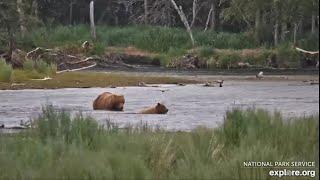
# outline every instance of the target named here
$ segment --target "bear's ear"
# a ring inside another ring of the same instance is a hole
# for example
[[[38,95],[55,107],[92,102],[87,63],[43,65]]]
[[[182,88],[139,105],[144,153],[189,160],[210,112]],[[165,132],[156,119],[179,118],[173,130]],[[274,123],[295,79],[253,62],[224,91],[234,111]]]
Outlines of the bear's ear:
[[[157,106],[161,106],[161,104],[159,103],[157,103]]]

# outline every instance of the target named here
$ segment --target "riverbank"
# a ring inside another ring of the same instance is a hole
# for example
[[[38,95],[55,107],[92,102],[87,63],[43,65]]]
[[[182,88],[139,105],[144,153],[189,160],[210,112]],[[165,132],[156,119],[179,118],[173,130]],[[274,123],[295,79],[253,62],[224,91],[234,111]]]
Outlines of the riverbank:
[[[159,68],[156,72],[144,71],[124,71],[118,70],[112,71],[100,70],[91,71],[69,72],[58,74],[46,78],[44,75],[39,75],[35,76],[35,79],[32,79],[33,75],[29,77],[20,71],[19,75],[15,76],[11,82],[0,82],[0,90],[10,90],[33,89],[49,89],[72,88],[87,88],[100,87],[104,88],[111,87],[138,86],[139,82],[144,82],[148,84],[193,84],[209,82],[220,80],[228,81],[233,83],[250,81],[251,82],[298,82],[305,85],[317,85],[319,82],[319,75],[313,72],[309,74],[308,73],[295,75],[291,73],[286,74],[282,73],[266,73],[263,79],[257,79],[254,72],[241,73],[233,72],[229,72],[215,73],[207,71],[159,71]]]
[[[90,30],[88,26],[83,25],[69,26],[45,27],[39,28],[29,33],[23,37],[17,35],[17,48],[27,52],[31,51],[36,47],[40,47],[52,51],[56,54],[59,49],[59,54],[76,56],[79,58],[95,56],[103,59],[111,53],[116,54],[116,61],[120,60],[125,62],[133,60],[141,61],[143,58],[145,63],[155,62],[163,67],[184,68],[199,68],[207,70],[223,69],[254,68],[315,68],[318,60],[317,56],[308,57],[304,54],[295,50],[290,42],[284,42],[276,47],[258,44],[256,42],[250,33],[234,33],[194,30],[196,45],[192,46],[188,36],[184,29],[175,28],[144,26],[115,27],[97,26],[97,32],[98,38],[95,42],[90,41]],[[297,43],[300,48],[312,51],[319,50],[318,36],[300,39]],[[0,44],[0,50],[7,51],[6,44]],[[89,46],[83,50],[82,45],[85,41]],[[45,59],[49,60],[55,59],[46,57]]]
[[[26,89],[48,89],[71,88],[79,88],[102,87],[108,87],[131,86],[138,86],[139,82],[144,82],[150,84],[167,84],[190,83],[196,83],[196,80],[189,80],[181,78],[172,77],[150,76],[146,76],[142,74],[138,76],[132,76],[129,74],[120,74],[96,72],[64,72],[66,73],[56,74],[46,79],[35,79],[27,78],[21,74],[15,78],[14,76],[12,82],[5,83],[0,81],[0,90],[6,90],[13,89],[11,90]]]
[[[199,179],[270,179],[269,172],[273,167],[258,168],[254,167],[245,168],[243,163],[248,161],[271,162],[303,161],[316,162],[319,143],[318,135],[319,119],[318,115],[284,121],[282,116],[278,113],[273,114],[263,110],[254,109],[244,110],[234,110],[227,112],[223,124],[216,129],[200,128],[196,129],[191,132],[167,132],[160,129],[150,129],[146,123],[121,129],[111,123],[103,128],[98,125],[94,119],[80,115],[72,119],[67,112],[53,110],[49,105],[44,109],[43,113],[36,122],[35,129],[21,133],[10,135],[0,134],[1,151],[0,156],[0,179],[22,178],[33,179],[50,179],[54,178],[81,179],[87,178],[94,179]],[[307,169],[315,172],[317,177],[318,162],[315,166]],[[312,172],[308,177],[315,176]]]

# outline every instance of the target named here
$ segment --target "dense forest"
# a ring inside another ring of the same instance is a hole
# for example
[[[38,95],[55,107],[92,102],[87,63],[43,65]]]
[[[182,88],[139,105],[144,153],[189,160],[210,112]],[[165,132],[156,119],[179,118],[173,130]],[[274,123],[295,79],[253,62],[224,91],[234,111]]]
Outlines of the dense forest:
[[[173,27],[183,27],[186,23],[182,21],[173,4],[174,1],[186,18],[187,25],[192,29],[197,29],[233,32],[251,32],[257,42],[262,43],[267,43],[276,45],[280,42],[289,39],[294,41],[297,39],[311,34],[318,35],[319,19],[319,0],[209,0],[177,0],[173,1],[169,0],[95,0],[95,18],[98,25],[122,26],[135,25],[151,25]],[[1,0],[0,5],[0,28],[2,32],[2,36],[6,33],[12,34],[18,31],[23,34],[27,33],[37,26],[72,25],[83,24],[89,24],[89,0],[68,0],[64,1],[56,0]],[[4,42],[4,36],[0,39]]]

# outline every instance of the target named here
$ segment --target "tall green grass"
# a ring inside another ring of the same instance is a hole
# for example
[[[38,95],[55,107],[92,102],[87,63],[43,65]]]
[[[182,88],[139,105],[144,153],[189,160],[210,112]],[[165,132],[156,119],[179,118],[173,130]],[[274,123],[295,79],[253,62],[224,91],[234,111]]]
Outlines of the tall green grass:
[[[107,46],[120,46],[118,47],[134,46],[138,48],[150,51],[164,53],[168,52],[170,48],[179,49],[188,49],[193,48],[185,29],[179,28],[157,27],[145,26],[116,27],[104,26],[98,26],[97,31],[98,37],[97,42],[105,44]],[[60,26],[53,28],[49,28],[43,27],[31,32],[26,36],[19,39],[20,45],[26,47],[40,46],[47,47],[51,47],[60,46],[71,43],[81,45],[81,43],[87,40],[90,40],[90,30],[88,26],[82,25],[76,26]],[[214,48],[233,49],[253,48],[259,46],[255,43],[254,39],[245,33],[219,33],[212,31],[205,32],[198,30],[194,30],[194,35],[198,46],[206,46]]]
[[[13,70],[11,65],[6,64],[5,60],[0,58],[0,82],[10,82],[12,78],[12,76]]]
[[[191,43],[188,35],[184,28],[175,28],[152,26],[131,26],[125,27],[97,26],[97,39],[94,43],[93,49],[88,52],[91,55],[103,55],[108,47],[112,46],[117,47],[124,47],[133,46],[140,49],[153,52],[158,53],[161,60],[161,64],[165,66],[173,59],[186,54],[189,50],[194,48]],[[203,31],[195,29],[193,31],[197,49],[200,49],[199,54],[201,58],[208,60],[208,67],[215,68],[223,67],[224,68],[228,66],[234,57],[229,57],[235,55],[225,54],[219,57],[213,51],[213,49],[228,49],[232,51],[236,50],[257,49],[265,49],[265,52],[273,50],[270,47],[270,42],[266,42],[266,46],[256,42],[251,32],[235,33],[208,31]],[[76,26],[68,26],[44,27],[39,28],[27,34],[26,36],[18,38],[18,43],[20,47],[27,50],[38,46],[50,48],[59,47],[63,49],[67,48],[72,51],[76,49],[82,51],[80,47],[83,42],[91,39],[89,26],[83,25],[78,25]],[[280,67],[290,67],[295,68],[300,66],[300,57],[292,50],[292,42],[287,41],[274,48],[276,57]],[[309,50],[317,50],[319,47],[319,35],[307,35],[298,39],[299,47]],[[262,54],[259,56],[254,56],[242,57],[236,61],[244,61],[257,66],[265,65],[269,57]],[[221,65],[210,64],[210,62],[218,63]]]
[[[43,60],[36,60],[38,61],[29,60],[27,59],[23,64],[23,69],[26,73],[27,74],[37,74],[50,75],[54,75],[57,71],[57,65],[52,63],[48,63]]]
[[[34,128],[27,132],[13,135],[0,135],[0,179],[15,179],[19,178],[30,179],[271,179],[268,175],[268,168],[243,168],[243,161],[317,161],[319,133],[319,115],[289,120],[283,119],[280,113],[270,113],[266,111],[257,109],[240,110],[236,109],[228,112],[222,125],[215,129],[199,128],[191,132],[168,132],[161,130],[153,130],[145,125],[121,129],[109,122],[106,127],[102,127],[92,118],[79,115],[73,117],[67,112],[53,109],[52,106],[47,106],[40,117],[34,121]]]

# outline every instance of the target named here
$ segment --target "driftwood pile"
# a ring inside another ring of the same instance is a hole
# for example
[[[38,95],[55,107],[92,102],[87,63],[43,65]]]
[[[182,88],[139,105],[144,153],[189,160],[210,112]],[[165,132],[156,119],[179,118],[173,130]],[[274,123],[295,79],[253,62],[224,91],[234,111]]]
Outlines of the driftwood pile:
[[[37,48],[27,53],[26,58],[34,61],[43,60],[47,62],[48,63],[55,63],[57,66],[58,71],[62,72],[65,71],[71,71],[84,69],[96,66],[96,64],[94,61],[95,59],[91,57],[87,58],[65,54],[60,52],[59,50],[49,49],[39,48]]]
[[[17,49],[15,49],[10,52],[0,54],[0,58],[1,58],[5,59],[7,63],[9,63],[15,68],[23,68],[23,64],[28,60],[32,60],[36,62],[37,61],[42,60],[48,63],[53,63],[57,65],[58,72],[59,71],[65,71],[83,69],[96,66],[96,63],[94,62],[95,58],[89,57],[90,58],[85,58],[77,56],[69,55],[63,53],[58,50],[52,49],[47,49],[39,47],[27,53],[21,50]]]
[[[14,50],[10,53],[0,52],[0,58],[6,59],[6,62],[11,64],[15,68],[23,68],[23,65],[26,60],[30,60],[37,61],[42,60],[48,63],[53,63],[57,65],[58,72],[73,71],[81,70],[91,68],[96,66],[104,68],[124,68],[131,69],[136,67],[125,62],[131,61],[132,57],[128,57],[126,54],[112,53],[108,54],[102,57],[86,57],[79,55],[70,55],[56,49],[47,49],[39,47],[27,53],[21,50],[17,49]],[[139,59],[141,58],[135,57],[132,59]],[[150,61],[151,63],[155,62]]]

